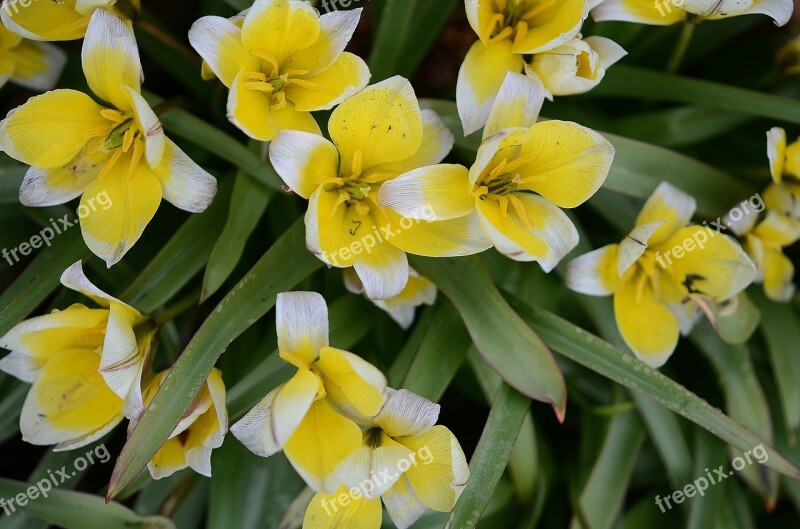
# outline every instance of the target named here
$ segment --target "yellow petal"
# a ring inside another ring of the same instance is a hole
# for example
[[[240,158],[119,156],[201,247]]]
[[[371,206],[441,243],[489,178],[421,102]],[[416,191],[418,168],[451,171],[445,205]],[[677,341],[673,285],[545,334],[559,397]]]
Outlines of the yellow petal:
[[[429,509],[427,505],[416,495],[411,485],[407,474],[403,474],[394,486],[383,495],[383,499],[387,511],[394,524],[399,528],[409,528],[425,514]]]
[[[195,22],[189,32],[189,39],[191,44],[204,60],[209,70],[220,79],[225,86],[231,88],[236,77],[242,69],[246,71],[259,71],[258,61],[251,55],[242,43],[242,29],[231,21],[222,17],[208,16],[200,19]]]
[[[197,213],[204,211],[211,204],[217,191],[217,184],[216,179],[191,159],[171,140],[167,139],[162,160],[153,170],[154,175],[158,178],[161,184],[164,199],[182,210]]]
[[[454,435],[446,427],[439,425],[432,428],[425,434],[413,437],[406,437],[397,440],[415,453],[415,459],[406,473],[409,482],[416,496],[431,509],[442,512],[449,512],[465,487],[469,478],[469,469],[462,449]]]
[[[535,54],[561,45],[570,40],[578,34],[584,21],[588,14],[588,2],[584,0],[563,0],[551,3],[550,7],[526,21],[529,28],[524,38],[514,40],[513,53],[524,54]]]
[[[444,221],[429,222],[425,221],[412,221],[393,212],[389,214],[393,220],[391,225],[400,227],[391,239],[391,244],[410,254],[433,257],[458,257],[478,254],[492,247],[492,242],[487,236],[481,224],[478,213],[475,211],[469,215]]]
[[[524,61],[522,56],[512,52],[512,42],[505,40],[487,45],[479,41],[474,44],[469,51],[460,69],[457,86],[457,104],[465,135],[475,132],[486,124],[493,105],[508,72],[522,72]]]
[[[639,274],[621,285],[614,295],[614,312],[618,328],[625,342],[642,361],[655,368],[662,366],[673,352],[677,344],[680,332],[678,320],[668,307],[657,298],[650,281]]]
[[[365,174],[378,173],[386,175],[398,175],[425,166],[439,164],[452,150],[454,143],[454,137],[437,113],[429,109],[422,110],[423,130],[422,144],[416,153],[409,158],[396,162],[380,164],[365,172]]]
[[[767,132],[767,143],[768,157],[770,164],[770,170],[773,180],[777,184],[781,184],[785,168],[786,160],[787,139],[785,129],[778,127],[774,127]]]
[[[361,151],[364,169],[368,169],[379,164],[404,160],[414,155],[421,147],[423,127],[420,109],[412,86],[405,78],[394,77],[370,87],[341,104],[333,113],[329,122],[329,132],[341,155],[341,165],[340,173],[345,175],[351,172],[353,159],[356,151]]]
[[[504,216],[498,203],[490,200],[477,200],[479,214],[484,230],[499,252],[514,260],[523,261],[537,261],[545,272],[551,271],[578,243],[578,235],[577,230],[565,213],[541,196],[519,192],[513,194],[521,203],[530,225],[530,229],[525,226],[525,221],[519,217],[518,213],[509,205],[506,216]]]
[[[392,437],[418,436],[424,434],[434,426],[439,419],[440,406],[433,402],[408,390],[402,389],[397,391],[390,391],[385,403],[374,420],[375,424]]]
[[[283,131],[269,145],[270,160],[276,171],[292,191],[307,199],[324,183],[333,181],[338,178],[339,154],[335,146],[322,136],[302,131]]]
[[[54,45],[25,40],[9,52],[15,66],[12,81],[21,86],[38,91],[46,91],[54,88],[66,63],[66,54],[59,48]]]
[[[0,145],[9,156],[29,165],[42,168],[61,168],[76,158],[86,143],[86,132],[109,123],[99,113],[104,109],[85,94],[72,90],[56,90],[31,99],[11,113],[0,124]],[[54,141],[55,134],[59,139]]]
[[[770,184],[762,194],[764,203],[767,209],[776,211],[783,214],[796,219],[800,218],[800,185],[790,182],[785,182],[781,184]]]
[[[194,470],[204,476],[211,477],[211,456],[213,449],[218,448],[222,445],[228,425],[228,420],[225,401],[226,392],[221,373],[218,369],[213,369],[207,380],[207,385],[213,401],[212,406],[193,423],[189,429],[185,442],[187,463]]]
[[[76,304],[64,310],[26,320],[16,325],[0,339],[0,347],[12,351],[0,361],[0,369],[26,382],[33,382],[41,369],[53,356],[70,349],[96,349],[102,346],[108,314],[106,309],[90,309],[80,304]]]
[[[88,213],[81,219],[81,227],[86,244],[94,254],[106,261],[109,267],[119,261],[138,240],[146,226],[155,214],[162,198],[162,190],[160,182],[151,171],[141,164],[136,168],[132,181],[128,175],[130,155],[122,157],[102,181],[98,180],[87,189],[81,200],[81,208]],[[107,209],[91,206],[89,201],[101,195],[106,196],[111,204]]]
[[[765,251],[763,261],[763,283],[764,291],[768,298],[774,301],[781,302],[789,302],[794,297],[795,289],[793,282],[795,269],[791,260],[779,250],[773,248]]]
[[[148,468],[152,478],[156,480],[165,478],[170,476],[176,472],[187,467],[186,456],[186,449],[181,439],[177,438],[168,439],[165,443],[157,452],[148,464]]]
[[[399,214],[410,219],[431,221],[438,220],[447,220],[468,215],[475,210],[475,202],[469,182],[469,171],[461,165],[436,165],[421,168],[407,173],[388,181],[381,186],[378,195],[378,200],[381,206],[390,208]]]
[[[26,4],[19,2],[10,2],[0,10],[0,18],[5,27],[26,38],[37,40],[54,40],[59,41],[79,39],[83,37],[90,18],[76,11],[74,0],[66,0],[62,2],[42,1],[36,0]]]
[[[687,13],[670,0],[659,1],[651,0],[605,0],[592,10],[592,16],[597,21],[624,21],[635,22],[652,25],[669,25],[685,21]]]
[[[128,111],[133,110],[126,88],[131,88],[139,93],[142,79],[142,70],[136,40],[131,30],[121,19],[102,9],[98,9],[93,13],[84,41],[82,56],[83,69],[90,88],[96,95],[120,109]]]
[[[413,323],[417,306],[426,305],[434,305],[438,292],[436,285],[425,277],[420,276],[413,268],[409,268],[409,280],[405,289],[396,297],[385,300],[377,300],[372,302],[377,306],[388,313],[393,320],[404,329],[409,329]],[[363,289],[359,281],[359,287]]]
[[[567,266],[565,278],[568,288],[581,293],[594,296],[604,296],[612,294],[619,287],[620,279],[618,272],[618,265],[619,245],[609,245],[583,255],[571,261]]]
[[[363,485],[367,485],[363,491],[365,496],[369,498],[378,498],[394,485],[401,474],[399,468],[412,458],[412,453],[409,449],[397,442],[377,428],[364,431],[363,436],[363,444],[340,465],[337,474],[342,483],[348,487],[359,488]]]
[[[349,10],[335,11],[324,14],[319,18],[320,30],[319,38],[309,47],[292,53],[287,59],[284,65],[285,70],[307,70],[311,76],[318,75],[331,66],[341,55],[351,38],[359,22],[363,9],[358,8]]]
[[[536,123],[543,104],[545,95],[542,85],[534,79],[516,72],[506,72],[506,76],[491,110],[483,135],[484,140],[490,136],[504,129],[513,128],[529,128]]]
[[[787,216],[775,211],[769,211],[766,218],[754,229],[753,233],[763,241],[768,244],[780,247],[787,247],[797,242],[800,237],[800,222]]]
[[[313,490],[332,492],[338,488],[339,483],[335,475],[338,466],[361,445],[362,435],[360,428],[352,421],[337,413],[325,398],[314,402],[297,429],[284,447],[285,454],[296,470]]]
[[[246,70],[242,68],[236,76],[230,88],[227,103],[227,116],[229,120],[251,138],[262,141],[271,141],[278,132],[273,127],[269,117],[271,111],[269,98],[265,93],[247,88]]]
[[[242,28],[242,42],[247,50],[258,50],[269,54],[277,59],[278,64],[283,64],[290,54],[308,48],[316,42],[320,34],[320,27],[319,18],[316,12],[308,3],[285,0],[258,0],[249,10]]]
[[[314,77],[303,77],[293,83],[292,79],[284,90],[288,99],[294,103],[297,110],[307,112],[313,111],[328,110],[355,94],[363,90],[369,82],[371,76],[368,66],[360,57],[350,53],[342,53],[336,61],[327,69]]]
[[[45,365],[31,388],[22,410],[20,425],[24,441],[39,445],[58,444],[60,449],[75,448],[88,444],[106,433],[122,420],[122,400],[109,389],[98,372],[100,357],[92,349],[71,349],[54,356]]]
[[[406,287],[408,280],[408,265],[407,254],[393,244],[385,240],[376,244],[368,251],[362,252],[356,255],[353,265],[364,286],[367,296],[374,300],[381,300],[396,297]],[[381,215],[371,226],[375,226],[379,230],[388,226],[390,221],[386,215]]]
[[[376,415],[380,409],[384,399],[383,394],[387,384],[385,376],[374,366],[353,353],[329,347],[321,347],[320,356],[315,365],[322,374],[325,388],[332,403],[346,407],[353,407],[362,415],[370,417]]]
[[[660,228],[651,236],[649,243],[652,247],[658,245],[670,238],[679,230],[688,224],[696,209],[696,202],[694,198],[664,181],[648,199],[636,220],[636,226],[659,222],[663,222]]]
[[[346,487],[342,486],[333,494],[318,493],[312,499],[307,509],[303,522],[303,529],[379,529],[382,521],[382,511],[380,499],[367,499],[361,495],[352,494]]]
[[[352,239],[348,230],[363,223],[353,209],[345,207],[339,205],[339,193],[335,191],[327,192],[320,186],[310,197],[308,210],[305,216],[306,232],[306,243],[309,249],[319,258],[328,265],[343,268],[351,267],[355,261],[355,255],[350,250]],[[347,252],[342,251],[347,248]]]
[[[318,124],[310,112],[303,112],[299,111],[295,108],[293,103],[289,101],[284,108],[277,110],[271,110],[267,117],[271,128],[275,134],[288,130],[302,131],[314,134],[321,135],[321,130]]]
[[[125,86],[124,91],[128,99],[128,104],[133,111],[137,126],[143,134],[143,140],[145,143],[145,157],[150,167],[155,168],[160,164],[163,158],[167,140],[163,130],[163,126],[154,111],[137,89]]]
[[[537,193],[561,208],[574,208],[588,200],[603,184],[609,172],[614,156],[614,148],[604,137],[590,129],[572,123],[557,121],[547,121],[531,126],[529,139],[521,146],[520,156],[533,155],[534,159],[517,169],[523,181],[520,187]]]
[[[76,157],[63,166],[55,168],[49,168],[30,167],[26,173],[20,189],[20,202],[24,205],[30,207],[40,207],[57,205],[66,203],[80,196],[96,179],[110,157],[109,153],[94,149],[91,143],[85,146]]]
[[[328,345],[328,311],[326,303],[322,296],[313,292],[289,292],[278,294],[276,305],[276,323],[278,338],[278,347],[281,358],[301,369],[307,369],[319,356],[320,350]]]

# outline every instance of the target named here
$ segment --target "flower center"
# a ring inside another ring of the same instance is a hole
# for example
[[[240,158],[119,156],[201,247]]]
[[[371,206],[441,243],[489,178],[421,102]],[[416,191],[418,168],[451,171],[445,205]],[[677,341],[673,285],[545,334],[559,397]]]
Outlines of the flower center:
[[[127,177],[130,182],[135,178],[137,169],[145,150],[144,135],[133,115],[128,114],[112,109],[103,109],[100,113],[102,117],[110,122],[89,131],[84,135],[89,140],[95,139],[87,154],[94,155],[101,152],[112,153],[97,176],[101,182],[112,170],[123,155],[131,152],[131,159],[129,165]]]
[[[363,435],[363,441],[366,446],[374,449],[378,448],[382,445],[383,439],[383,433],[382,429],[377,427],[366,430]]]
[[[475,185],[472,196],[482,201],[490,200],[498,203],[502,219],[506,225],[509,221],[507,208],[511,205],[522,226],[530,232],[533,227],[522,201],[517,195],[520,185],[541,180],[541,178],[534,176],[524,177],[517,171],[537,157],[539,153],[529,153],[529,154],[521,156],[510,162],[505,158],[479,183]]]
[[[490,36],[490,41],[494,42],[511,39],[515,45],[521,42],[526,37],[531,25],[536,25],[532,20],[554,6],[557,0],[495,0],[495,13],[489,20],[485,33]]]
[[[260,61],[260,71],[244,73],[244,88],[261,92],[269,97],[271,110],[281,110],[287,106],[285,88],[293,84],[311,90],[322,91],[325,87],[301,78],[309,74],[309,70],[293,70],[289,69],[283,70],[274,56],[268,53],[258,50],[251,50],[251,55],[255,56]]]

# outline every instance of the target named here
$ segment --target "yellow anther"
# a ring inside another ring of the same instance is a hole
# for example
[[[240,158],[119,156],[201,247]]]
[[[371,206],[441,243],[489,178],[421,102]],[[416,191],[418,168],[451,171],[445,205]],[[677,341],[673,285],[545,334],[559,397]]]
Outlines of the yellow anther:
[[[505,172],[510,173],[515,171],[515,170],[532,161],[538,157],[540,153],[532,152],[517,158],[510,162],[505,165]]]
[[[132,126],[124,133],[123,140],[122,148],[123,152],[128,152],[130,148],[134,141],[136,135]]]
[[[248,80],[253,81],[257,81],[266,82],[267,80],[266,75],[260,72],[244,72],[243,77]]]
[[[137,171],[136,171],[140,163],[145,150],[144,141],[136,141],[134,145],[130,163],[128,170],[127,179],[130,182],[136,177]]]
[[[487,178],[484,179],[484,183],[488,183],[492,181],[502,174],[506,173],[505,169],[508,162],[507,158],[504,158],[490,173]]]
[[[525,228],[529,233],[533,228],[525,210],[524,204],[522,202],[514,193],[507,194],[507,196],[517,215],[520,220]]]
[[[516,25],[516,33],[514,39],[513,46],[518,47],[522,45],[522,43],[527,35],[529,28],[527,23],[523,21],[519,21]]]
[[[111,121],[115,123],[120,123],[124,122],[126,118],[123,114],[116,110],[110,109],[104,109],[99,113],[102,117]]]
[[[270,83],[264,82],[245,82],[242,86],[246,89],[258,91],[270,94],[274,91],[274,87]]]

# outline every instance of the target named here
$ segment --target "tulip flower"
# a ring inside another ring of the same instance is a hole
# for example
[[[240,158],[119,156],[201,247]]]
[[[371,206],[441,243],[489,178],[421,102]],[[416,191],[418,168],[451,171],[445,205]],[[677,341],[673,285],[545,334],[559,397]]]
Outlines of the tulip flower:
[[[413,218],[404,218],[378,203],[377,197],[382,186],[405,171],[441,162],[453,146],[453,137],[433,111],[421,111],[411,84],[404,78],[394,77],[370,87],[343,103],[332,113],[328,127],[332,142],[318,135],[297,131],[282,132],[270,146],[270,159],[277,172],[292,191],[309,200],[309,207],[305,217],[307,247],[327,264],[339,268],[354,267],[370,299],[386,299],[398,296],[407,285],[409,274],[406,252],[430,256],[459,256],[483,251],[490,246],[482,235],[475,215],[444,223],[428,223],[425,218],[434,216],[425,203],[420,203]]]
[[[44,41],[64,41],[80,39],[85,35],[93,13],[101,9],[122,19],[130,28],[130,22],[138,18],[141,8],[141,0],[4,0],[0,13],[0,18],[5,27],[23,37],[28,39]]]
[[[339,484],[334,475],[338,465],[360,445],[362,435],[359,427],[349,416],[373,416],[379,412],[384,399],[386,379],[378,369],[352,353],[328,346],[328,313],[324,298],[318,294],[309,292],[279,293],[276,306],[277,317],[278,347],[281,358],[297,368],[295,375],[288,381],[272,391],[242,419],[231,427],[231,432],[256,455],[267,457],[282,450],[297,471],[314,491],[334,492]]]
[[[143,315],[133,308],[95,287],[83,273],[81,263],[77,262],[64,272],[61,279],[63,285],[91,299],[102,308],[91,308],[80,304],[21,322],[0,339],[0,347],[11,350],[10,354],[0,360],[0,370],[32,384],[21,413],[20,426],[24,440],[35,445],[57,445],[55,450],[69,450],[87,445],[102,437],[122,421],[124,416],[133,416],[141,412],[141,392],[139,385],[143,368],[149,355],[154,328]]]
[[[435,214],[434,223],[478,215],[484,235],[499,252],[517,261],[536,261],[548,272],[578,244],[578,231],[561,208],[574,208],[589,199],[606,180],[614,155],[613,146],[598,133],[573,123],[557,121],[536,122],[544,97],[541,84],[518,73],[508,73],[484,130],[484,139],[471,170],[459,165],[438,165],[417,169],[385,183],[378,194],[379,203],[401,215],[414,218],[426,203]]]
[[[10,113],[0,124],[0,145],[9,156],[31,166],[25,177],[20,192],[20,201],[27,206],[39,207],[63,204],[81,195],[81,210],[92,212],[81,219],[81,228],[85,242],[92,252],[106,261],[109,267],[118,262],[137,241],[158,208],[162,198],[187,211],[198,212],[205,210],[216,193],[216,180],[185,155],[164,133],[160,121],[141,94],[142,71],[136,41],[129,28],[117,17],[99,8],[92,16],[83,45],[82,59],[84,73],[93,92],[110,106],[100,105],[87,95],[74,90],[60,89],[36,97]],[[97,208],[96,201],[100,196],[109,198],[109,207]]]
[[[221,447],[228,429],[228,418],[225,400],[226,392],[221,372],[213,368],[206,383],[183,416],[180,422],[164,445],[160,448],[148,465],[151,476],[155,479],[165,478],[180,470],[189,467],[201,475],[211,477],[211,457],[213,449]],[[157,374],[150,383],[144,395],[144,403],[148,406],[169,374],[169,370]]]
[[[526,55],[537,54],[559,47],[577,36],[588,14],[590,5],[588,0],[465,0],[467,15],[471,26],[480,39],[471,47],[459,72],[457,91],[457,103],[465,134],[468,135],[485,125],[493,104],[508,72],[519,73],[523,71]]]
[[[37,91],[44,91],[51,90],[57,82],[66,63],[66,54],[56,46],[50,44],[24,39],[19,35],[8,30],[4,26],[0,26],[0,87],[4,86],[8,81],[23,87]]]
[[[738,243],[732,238],[708,227],[688,225],[696,209],[695,199],[665,182],[652,194],[638,216],[634,230],[619,244],[612,244],[579,257],[568,264],[566,275],[567,286],[576,292],[596,296],[614,295],[614,312],[618,328],[627,345],[642,360],[654,368],[662,366],[674,352],[681,332],[687,335],[696,321],[700,307],[729,300],[747,287],[756,278],[756,268]]]
[[[344,51],[360,19],[361,9],[334,12],[320,16],[309,3],[299,0],[256,0],[241,22],[216,16],[203,17],[194,24],[189,34],[190,42],[214,73],[230,91],[227,105],[228,119],[249,136],[260,141],[270,141],[280,132],[286,130],[301,130],[319,134],[320,129],[310,112],[330,109],[367,86],[371,74],[365,62],[355,55]]]
[[[690,17],[714,20],[749,14],[763,14],[771,17],[779,27],[787,24],[793,12],[793,0],[604,0],[592,10],[592,17],[597,21],[626,21],[652,25],[669,25],[685,21]]]
[[[378,529],[381,525],[381,496],[392,520],[399,529],[407,529],[430,509],[442,512],[451,511],[469,479],[470,474],[465,455],[455,436],[446,427],[436,424],[439,413],[438,405],[407,390],[390,390],[386,402],[378,415],[365,426],[361,446],[340,465],[339,474],[343,483],[335,494],[318,493],[309,504],[303,525],[305,529],[333,529],[341,527],[356,527],[360,529]]]

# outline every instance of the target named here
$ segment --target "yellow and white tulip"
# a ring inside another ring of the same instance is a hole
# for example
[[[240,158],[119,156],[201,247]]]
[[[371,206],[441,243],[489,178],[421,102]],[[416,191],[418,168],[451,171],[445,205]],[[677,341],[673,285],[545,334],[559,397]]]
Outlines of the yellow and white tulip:
[[[469,135],[485,125],[495,99],[509,71],[519,73],[523,71],[526,55],[536,54],[551,50],[565,44],[578,35],[589,11],[590,4],[588,0],[464,0],[469,21],[479,40],[470,49],[460,70],[457,87],[457,103],[465,135]]]
[[[674,352],[681,332],[689,333],[699,315],[700,307],[729,300],[752,283],[756,276],[756,268],[738,243],[730,237],[707,227],[688,225],[697,207],[693,198],[665,182],[660,185],[647,201],[637,219],[634,230],[619,244],[612,244],[579,257],[568,264],[566,275],[567,286],[576,292],[596,296],[613,295],[616,323],[625,342],[641,360],[653,367],[661,367]]]
[[[51,90],[56,84],[66,63],[66,54],[56,46],[26,39],[0,25],[0,87],[4,86],[9,81],[20,86],[37,91],[44,91]]]
[[[682,22],[691,17],[714,20],[749,14],[763,14],[771,17],[779,27],[787,24],[793,12],[793,0],[604,0],[592,10],[592,17],[597,21],[625,21],[653,25],[669,25]]]
[[[211,477],[211,457],[213,449],[221,447],[228,429],[228,419],[226,405],[226,392],[221,372],[213,368],[204,386],[164,445],[160,448],[148,465],[149,472],[154,479],[161,479],[187,467],[204,476]],[[144,394],[144,402],[148,406],[169,374],[169,371],[162,371],[153,378]],[[136,423],[132,421],[131,428]]]
[[[10,113],[0,124],[0,145],[9,156],[31,166],[25,177],[20,192],[20,200],[24,205],[36,207],[63,204],[81,195],[81,206],[93,212],[80,221],[83,237],[90,250],[111,266],[119,261],[138,240],[163,198],[185,211],[201,212],[210,204],[216,192],[216,180],[184,154],[164,133],[160,121],[141,94],[142,71],[136,41],[130,29],[117,17],[99,8],[92,16],[83,45],[82,59],[84,72],[91,90],[109,106],[100,105],[87,95],[74,90],[60,89],[35,97]],[[93,202],[98,196],[107,196],[111,203],[110,208],[96,209]]]
[[[306,513],[303,528],[308,529],[333,529],[347,527],[362,529],[378,529],[381,525],[381,496],[392,520],[398,529],[407,529],[430,509],[446,513],[452,510],[459,496],[467,484],[470,474],[465,455],[455,436],[445,426],[437,425],[440,406],[407,390],[390,390],[386,402],[376,417],[365,425],[361,445],[340,465],[338,473],[342,484],[334,494],[318,493],[311,501]],[[348,498],[346,502],[340,502],[343,494]]]
[[[69,450],[87,445],[102,437],[122,421],[124,416],[135,416],[142,412],[142,397],[139,384],[150,350],[154,329],[143,315],[133,308],[100,290],[88,281],[78,261],[64,272],[61,279],[63,285],[92,299],[100,308],[91,308],[78,303],[66,309],[30,319],[18,324],[0,339],[0,346],[11,351],[0,363],[0,369],[32,385],[22,410],[20,424],[24,441],[38,445],[57,445],[55,450]]]
[[[614,155],[613,146],[598,133],[573,123],[557,121],[536,122],[545,96],[540,83],[521,74],[508,73],[488,120],[475,164],[469,169],[459,165],[439,165],[417,169],[385,183],[378,194],[379,204],[413,219],[423,205],[429,205],[435,216],[434,226],[440,221],[452,223],[456,220],[467,219],[470,226],[476,217],[484,234],[470,236],[477,243],[491,245],[506,256],[519,261],[536,261],[548,272],[578,244],[578,231],[561,208],[575,208],[590,198],[606,180]]]
[[[257,0],[250,9],[233,20],[215,16],[204,17],[194,24],[189,34],[191,44],[214,73],[230,91],[227,106],[228,119],[249,136],[260,141],[270,141],[282,130],[300,130],[320,134],[320,129],[310,112],[330,109],[367,86],[370,78],[369,69],[362,59],[344,50],[358,24],[362,10],[335,11],[321,16],[309,3],[299,0]]]
[[[362,435],[359,427],[349,416],[372,417],[379,412],[383,403],[387,380],[378,369],[352,353],[328,346],[328,313],[325,301],[319,294],[308,292],[279,293],[276,303],[278,344],[280,357],[297,368],[296,374],[288,381],[272,391],[242,419],[231,427],[231,432],[255,454],[266,457],[283,450],[290,462],[310,487],[316,491],[333,492],[339,485],[335,472],[339,464],[360,446]]]
[[[442,223],[429,223],[424,220],[412,221],[379,204],[377,197],[382,186],[404,172],[441,162],[453,146],[453,136],[433,111],[421,111],[411,84],[404,78],[394,77],[370,87],[340,105],[332,114],[328,128],[332,142],[318,135],[299,131],[282,132],[270,145],[270,158],[275,169],[290,189],[310,202],[305,218],[307,246],[327,265],[339,268],[354,267],[370,299],[386,299],[398,296],[407,285],[409,274],[406,252],[431,256],[459,256],[478,252],[487,249],[475,218],[464,218]],[[426,204],[420,204],[417,216],[427,216]]]
[[[552,100],[554,96],[563,96],[580,94],[588,92],[600,84],[609,68],[628,54],[623,48],[610,39],[595,36],[583,39],[577,38],[550,50],[536,54],[526,66],[526,72],[539,78],[544,85],[548,99]]]
[[[93,13],[101,9],[122,19],[130,28],[130,21],[137,19],[141,9],[141,0],[35,0],[24,2],[17,0],[4,0],[0,10],[0,19],[5,27],[23,37],[28,39],[44,41],[64,41],[80,39],[85,35]]]

